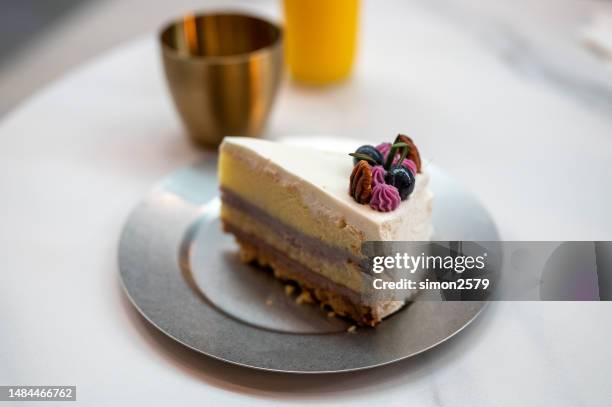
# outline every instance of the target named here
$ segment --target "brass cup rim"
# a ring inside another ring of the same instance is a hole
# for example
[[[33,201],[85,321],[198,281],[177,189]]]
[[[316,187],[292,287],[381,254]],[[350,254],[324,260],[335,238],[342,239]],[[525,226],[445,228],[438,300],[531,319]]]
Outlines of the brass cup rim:
[[[244,13],[232,12],[206,12],[204,13],[195,13],[191,16],[197,20],[213,17],[231,17],[244,18],[262,23],[274,32],[274,39],[264,46],[253,49],[249,51],[225,55],[203,55],[185,54],[178,51],[176,47],[168,43],[165,38],[174,27],[184,24],[185,19],[189,14],[176,18],[163,26],[159,32],[158,37],[164,55],[179,60],[208,64],[233,64],[247,61],[253,58],[273,52],[282,46],[283,34],[282,28],[278,25],[270,21],[254,15]]]

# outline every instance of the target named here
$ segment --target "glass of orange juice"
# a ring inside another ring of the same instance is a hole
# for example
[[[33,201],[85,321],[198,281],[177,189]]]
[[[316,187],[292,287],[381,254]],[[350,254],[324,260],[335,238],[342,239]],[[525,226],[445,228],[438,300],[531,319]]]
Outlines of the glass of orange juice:
[[[358,19],[359,0],[284,0],[285,30],[285,47],[286,61],[292,78],[299,82],[316,85],[320,85],[337,82],[345,79],[350,75],[355,55]]]

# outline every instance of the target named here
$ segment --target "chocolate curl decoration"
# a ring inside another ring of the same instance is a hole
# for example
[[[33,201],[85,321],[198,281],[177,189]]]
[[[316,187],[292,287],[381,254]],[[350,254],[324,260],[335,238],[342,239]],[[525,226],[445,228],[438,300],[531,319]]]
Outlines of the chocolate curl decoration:
[[[408,146],[408,151],[407,158],[411,160],[415,163],[416,167],[416,172],[421,173],[422,164],[419,152],[416,146],[411,138],[403,134],[399,134],[396,138],[395,143],[401,142]]]
[[[350,177],[349,193],[359,204],[367,204],[370,200],[372,189],[372,172],[371,167],[365,160],[361,160],[354,167]]]

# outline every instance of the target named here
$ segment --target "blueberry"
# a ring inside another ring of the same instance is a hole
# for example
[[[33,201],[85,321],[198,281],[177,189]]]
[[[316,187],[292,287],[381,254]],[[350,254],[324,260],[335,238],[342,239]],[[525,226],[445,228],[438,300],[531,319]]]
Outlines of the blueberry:
[[[377,150],[374,146],[370,145],[363,145],[358,148],[355,152],[355,154],[364,155],[371,158],[367,160],[373,165],[382,165],[384,158],[380,151]],[[355,166],[359,160],[364,158],[353,157],[353,162]]]
[[[415,178],[411,171],[404,167],[400,165],[393,165],[387,173],[385,177],[385,182],[397,188],[399,192],[401,200],[406,200],[413,191],[415,186]]]

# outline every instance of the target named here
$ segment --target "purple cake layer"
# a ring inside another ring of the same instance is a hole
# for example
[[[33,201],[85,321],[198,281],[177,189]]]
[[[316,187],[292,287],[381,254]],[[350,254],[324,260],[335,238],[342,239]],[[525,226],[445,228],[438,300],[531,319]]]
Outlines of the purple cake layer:
[[[324,258],[327,261],[333,263],[343,263],[350,262],[356,265],[359,270],[365,274],[369,274],[368,262],[367,258],[361,258],[353,254],[342,248],[332,246],[316,238],[307,235],[286,224],[252,204],[243,199],[233,192],[226,188],[221,187],[221,198],[224,204],[232,207],[248,215],[269,228],[295,247],[305,251],[314,257]]]

